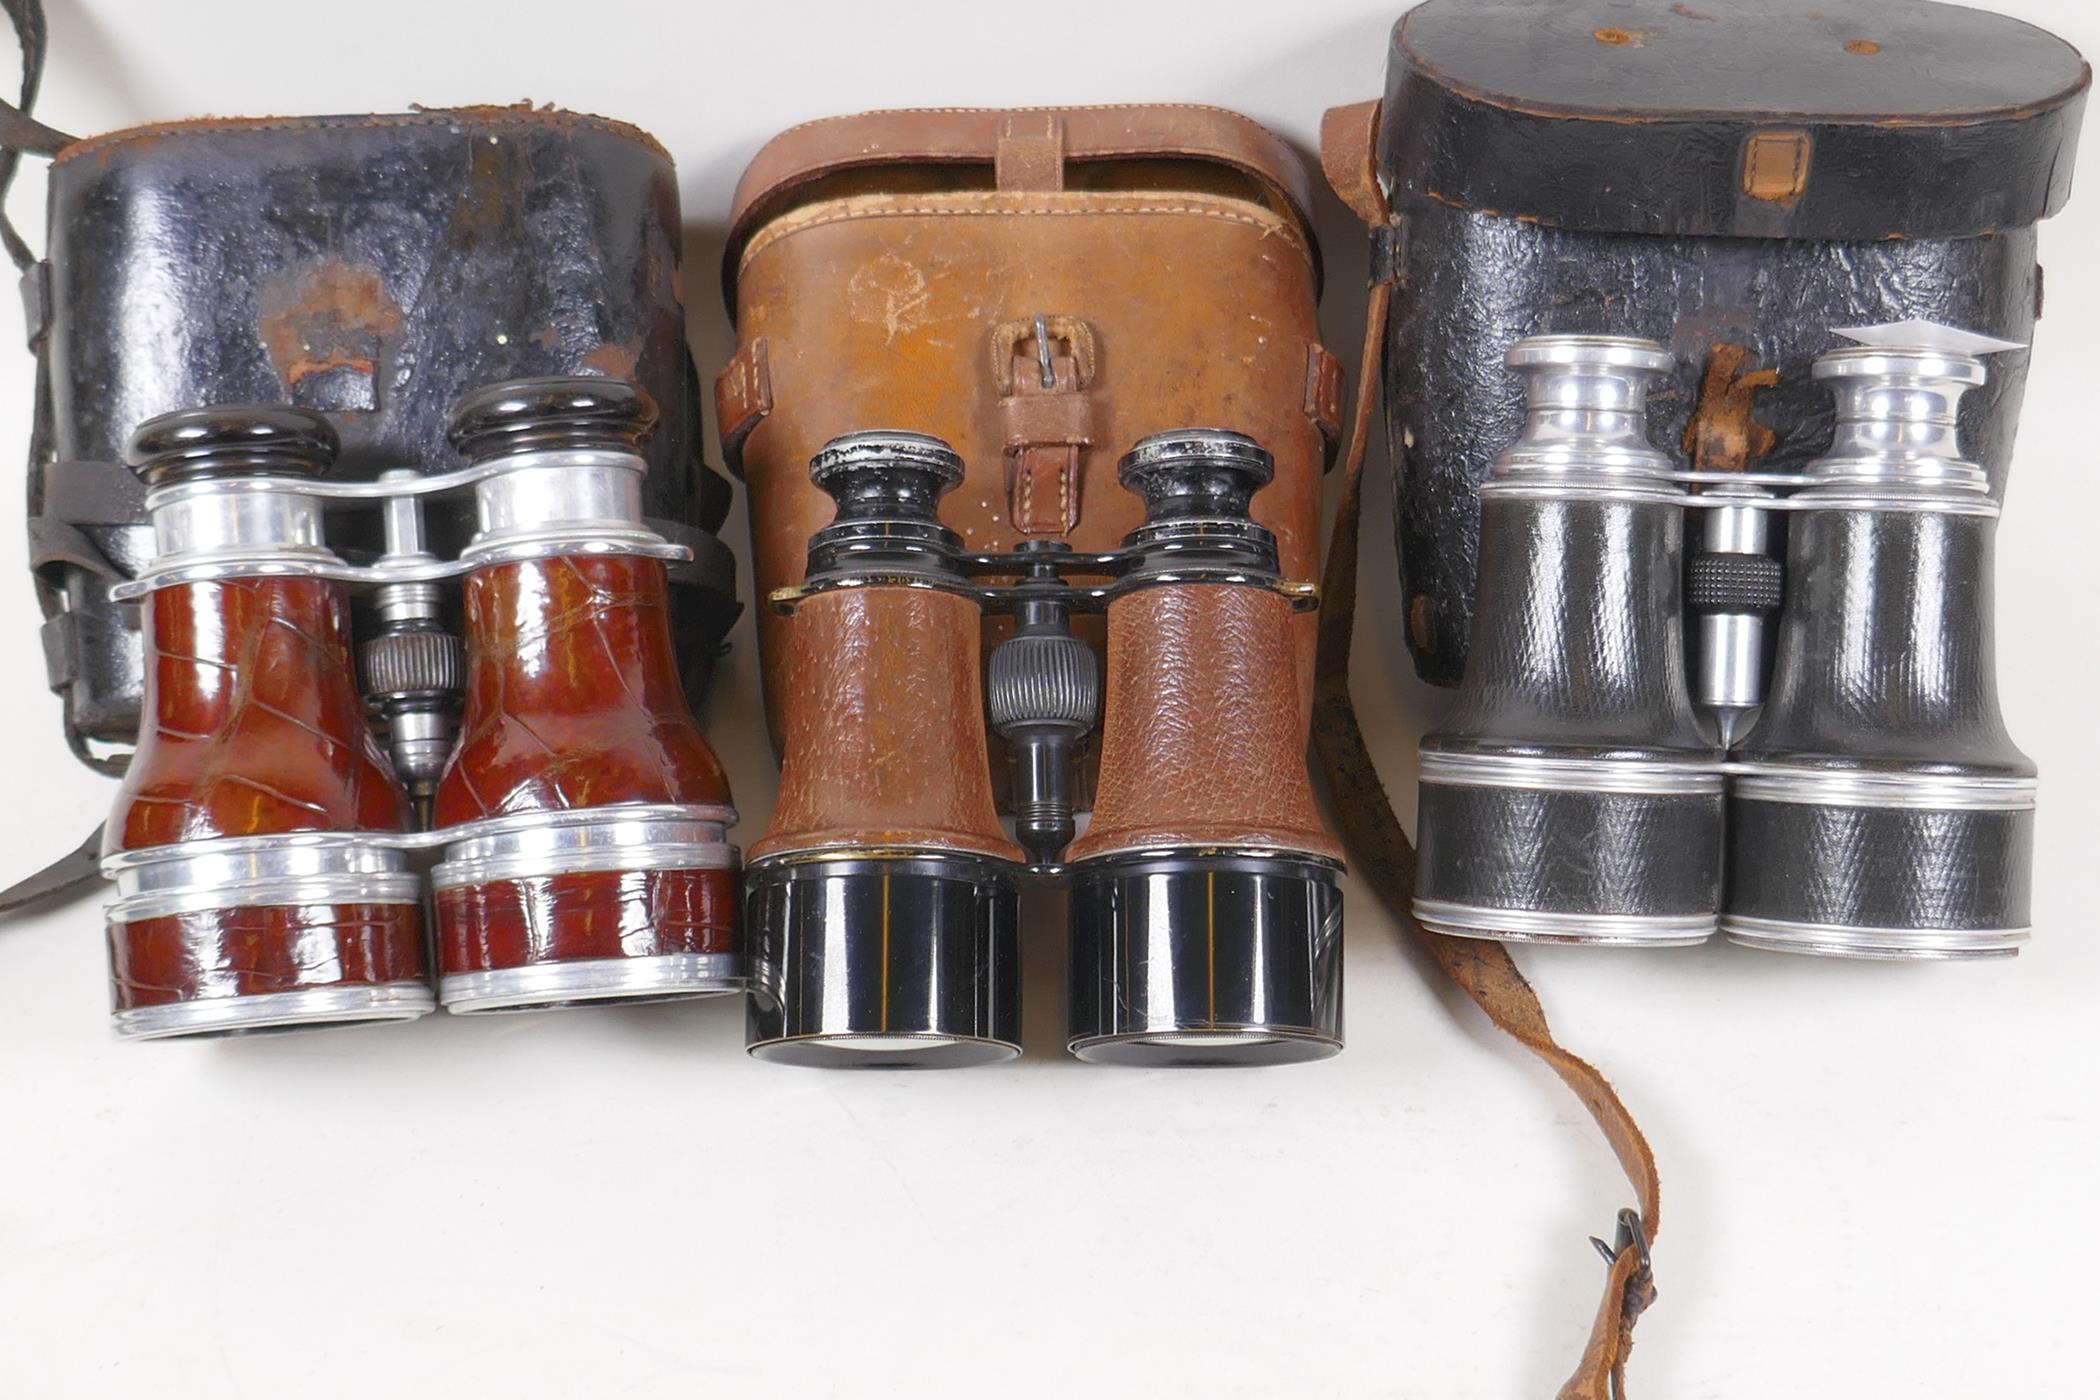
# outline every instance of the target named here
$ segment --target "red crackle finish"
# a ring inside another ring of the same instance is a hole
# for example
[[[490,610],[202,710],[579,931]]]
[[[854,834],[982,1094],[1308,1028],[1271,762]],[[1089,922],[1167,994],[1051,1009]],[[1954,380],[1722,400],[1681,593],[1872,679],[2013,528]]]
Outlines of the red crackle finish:
[[[144,611],[146,724],[109,823],[112,851],[130,851],[196,840],[312,832],[399,831],[409,822],[408,798],[373,741],[352,672],[348,602],[340,585],[318,579],[243,579],[163,587],[152,593]],[[116,1011],[208,998],[262,995],[324,987],[424,980],[420,909],[411,904],[226,908],[108,925]]]
[[[669,626],[665,565],[656,559],[623,555],[560,557],[487,567],[469,575],[464,585],[469,675],[461,741],[435,794],[435,825],[442,829],[498,815],[576,810],[622,803],[730,805],[730,790],[720,765],[692,718],[676,669]],[[738,951],[739,879],[733,868],[572,874],[493,881],[439,891],[436,903],[440,968],[445,976],[554,962]]]

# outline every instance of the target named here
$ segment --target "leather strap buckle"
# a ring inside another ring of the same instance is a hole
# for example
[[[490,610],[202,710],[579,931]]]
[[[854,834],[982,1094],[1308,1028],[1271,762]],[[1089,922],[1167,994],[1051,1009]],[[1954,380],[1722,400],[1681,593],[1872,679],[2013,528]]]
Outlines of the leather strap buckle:
[[[1093,416],[1090,392],[1099,358],[1095,334],[1087,322],[1071,316],[1040,314],[1029,319],[1003,322],[990,333],[993,377],[1000,394],[1008,469],[1009,515],[1016,530],[1023,535],[1055,536],[1068,534],[1077,524],[1080,512],[1081,454],[1093,441]],[[1023,354],[1023,344],[1032,342],[1032,353]]]

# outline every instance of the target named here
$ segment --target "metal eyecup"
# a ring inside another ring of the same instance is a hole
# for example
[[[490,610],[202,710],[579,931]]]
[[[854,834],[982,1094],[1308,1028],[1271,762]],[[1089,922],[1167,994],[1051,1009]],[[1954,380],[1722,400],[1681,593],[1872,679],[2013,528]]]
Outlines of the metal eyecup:
[[[1117,853],[1071,865],[1068,1050],[1086,1062],[1147,1067],[1246,1067],[1326,1059],[1342,1050],[1342,904],[1336,865],[1307,855],[1275,851],[1158,850]]]
[[[1020,1054],[1017,865],[979,855],[919,849],[869,849],[803,853],[754,862],[745,873],[749,989],[747,1049],[758,1059],[812,1067],[897,1069],[956,1068],[1002,1062]]]

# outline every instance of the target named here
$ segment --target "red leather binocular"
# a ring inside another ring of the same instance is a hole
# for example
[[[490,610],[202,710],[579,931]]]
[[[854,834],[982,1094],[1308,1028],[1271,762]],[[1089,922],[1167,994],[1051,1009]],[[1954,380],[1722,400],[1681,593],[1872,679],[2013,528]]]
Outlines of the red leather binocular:
[[[117,1029],[129,1037],[199,1035],[412,1018],[435,1008],[477,1012],[706,995],[740,990],[737,854],[725,835],[735,816],[723,772],[690,715],[672,652],[665,565],[685,554],[642,523],[639,444],[654,418],[646,396],[622,381],[589,377],[507,381],[467,396],[451,426],[465,469],[442,475],[391,473],[378,482],[327,481],[336,443],[323,419],[284,407],[222,406],[164,415],[137,431],[130,461],[147,481],[157,552],[124,594],[144,599],[147,721],[106,834],[104,869],[119,887],[109,918]],[[476,529],[454,559],[426,549],[419,502],[438,492],[472,490]],[[327,514],[383,507],[385,544],[371,564],[352,564],[329,546]],[[363,648],[363,691],[352,655],[352,589],[371,589],[379,633]],[[464,643],[447,629],[443,583],[463,580]],[[422,852],[433,852],[434,952],[426,957]]]

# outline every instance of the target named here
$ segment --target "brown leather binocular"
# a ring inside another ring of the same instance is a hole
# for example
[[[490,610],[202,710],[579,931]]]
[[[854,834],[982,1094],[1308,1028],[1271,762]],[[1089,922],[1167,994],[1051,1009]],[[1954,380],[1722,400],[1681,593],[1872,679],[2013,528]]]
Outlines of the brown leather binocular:
[[[337,449],[327,421],[297,409],[233,404],[160,416],[136,432],[129,460],[146,480],[157,550],[125,595],[144,599],[147,719],[105,837],[104,869],[119,889],[109,914],[117,1030],[130,1037],[200,1035],[412,1018],[436,1006],[469,1013],[739,991],[737,866],[728,784],[686,706],[668,627],[666,564],[686,554],[642,522],[640,444],[655,416],[646,394],[619,380],[568,377],[500,382],[465,397],[451,425],[465,469],[443,474],[390,473],[372,482],[323,480]],[[472,491],[476,528],[454,559],[426,548],[419,502],[441,491]],[[369,564],[353,564],[329,546],[325,509],[384,508],[384,544]],[[363,647],[363,693],[351,649],[351,588],[369,588],[378,631]],[[425,967],[424,876],[412,859],[434,850],[436,996]],[[463,580],[464,642],[450,632],[441,583]],[[395,756],[391,763],[373,735],[375,717]]]
[[[1069,1049],[1084,1060],[1162,1065],[1273,1063],[1320,1057],[1340,1049],[1340,852],[1315,809],[1306,765],[1293,614],[1315,606],[1311,588],[1281,578],[1273,534],[1249,518],[1248,501],[1274,475],[1270,454],[1240,433],[1195,428],[1146,437],[1121,460],[1118,478],[1144,501],[1144,520],[1115,551],[1080,553],[1061,541],[1027,540],[1010,553],[970,553],[937,516],[940,497],[964,479],[963,460],[942,441],[913,432],[860,432],[833,440],[811,461],[810,478],[836,502],[835,520],[811,536],[803,582],[775,592],[772,605],[791,614],[780,803],[746,870],[746,919],[751,931],[750,1049],[763,1058],[814,1065],[910,1067],[991,1063],[1019,1053],[1019,891],[1025,881],[1052,880],[1070,888]],[[1101,772],[1090,824],[1076,839],[1075,766],[1099,719]],[[1014,754],[1012,837],[994,806],[986,718]],[[1106,705],[1095,653],[1070,630],[1074,613],[1104,611],[1108,629]],[[983,658],[980,638],[987,609],[1012,615],[1013,632]]]

